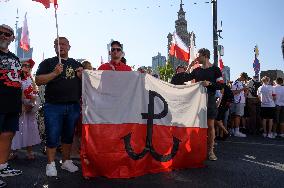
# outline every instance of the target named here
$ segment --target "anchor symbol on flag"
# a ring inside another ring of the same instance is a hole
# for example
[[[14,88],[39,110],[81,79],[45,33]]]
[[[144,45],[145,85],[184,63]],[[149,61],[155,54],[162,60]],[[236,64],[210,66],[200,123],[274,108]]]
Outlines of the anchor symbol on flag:
[[[167,155],[163,155],[156,152],[153,146],[152,140],[153,134],[153,120],[156,119],[161,119],[167,115],[168,113],[168,105],[165,99],[158,93],[150,90],[149,92],[149,96],[148,113],[141,113],[142,117],[142,119],[147,119],[147,130],[145,147],[142,152],[138,153],[135,153],[130,143],[131,139],[131,133],[130,133],[123,137],[126,153],[134,160],[138,160],[143,158],[149,152],[155,160],[162,162],[166,162],[172,160],[178,152],[180,140],[177,138],[173,136],[173,144],[172,148],[171,153]],[[154,114],[154,98],[157,97],[161,99],[164,105],[164,107],[163,111],[158,114]]]

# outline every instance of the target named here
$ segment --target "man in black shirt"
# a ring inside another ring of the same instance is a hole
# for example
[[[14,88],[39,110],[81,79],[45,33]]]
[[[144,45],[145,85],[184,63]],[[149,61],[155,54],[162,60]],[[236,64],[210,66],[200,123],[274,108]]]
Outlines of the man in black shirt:
[[[0,176],[2,177],[13,176],[22,174],[21,170],[15,170],[10,167],[7,162],[11,147],[11,143],[16,131],[18,131],[19,127],[19,115],[21,111],[21,95],[22,95],[20,79],[20,74],[21,66],[18,58],[13,53],[9,51],[8,47],[14,39],[14,32],[12,28],[7,25],[2,24],[4,25],[0,25]],[[0,187],[4,187],[6,184],[0,180]]]
[[[46,145],[47,147],[47,151],[48,163],[46,167],[46,176],[57,176],[57,172],[54,160],[55,160],[56,150],[60,143],[59,139],[61,138],[62,148],[62,154],[63,162],[61,168],[73,173],[78,170],[78,167],[74,165],[70,157],[71,147],[73,139],[75,127],[80,115],[80,109],[81,87],[82,65],[74,59],[68,57],[68,53],[71,47],[67,38],[63,37],[59,37],[59,45],[57,38],[54,42],[54,46],[57,56],[45,60],[40,64],[36,74],[36,85],[46,85],[45,92],[45,96],[44,117],[47,141]]]
[[[190,63],[187,69],[188,73],[192,67],[196,64],[199,63],[201,66],[194,69],[191,73],[185,74],[184,75],[184,82],[191,81],[189,80],[194,80],[197,82],[201,82],[202,85],[207,88],[208,99],[207,108],[207,114],[208,134],[208,159],[214,161],[218,159],[214,153],[214,142],[215,136],[214,121],[216,117],[217,113],[216,98],[215,99],[216,90],[221,90],[223,81],[222,74],[219,68],[214,66],[209,62],[210,56],[210,51],[207,49],[203,48],[198,51],[198,56],[194,61]]]
[[[185,81],[184,78],[184,74],[186,74],[186,68],[184,66],[180,65],[176,68],[176,74],[172,77],[171,82],[171,84],[178,85],[182,85],[186,84],[183,82]]]

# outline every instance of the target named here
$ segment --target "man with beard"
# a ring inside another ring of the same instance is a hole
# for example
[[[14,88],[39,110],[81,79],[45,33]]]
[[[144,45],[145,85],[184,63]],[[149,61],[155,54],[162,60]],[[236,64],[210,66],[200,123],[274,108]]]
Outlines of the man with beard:
[[[19,129],[19,117],[21,110],[22,103],[21,98],[22,94],[20,80],[20,74],[21,66],[18,58],[16,55],[9,51],[8,47],[15,38],[13,29],[9,25],[2,24],[0,27],[0,176],[3,177],[14,176],[22,174],[22,171],[13,169],[7,163],[11,148],[11,143],[16,131],[20,130]],[[6,184],[0,180],[0,187],[4,187]]]
[[[207,88],[208,99],[207,108],[207,114],[208,136],[208,156],[209,160],[213,161],[217,160],[217,158],[214,152],[214,143],[215,135],[214,122],[217,115],[217,109],[216,100],[215,96],[216,90],[221,90],[223,81],[222,74],[219,68],[214,66],[209,62],[210,56],[210,51],[207,49],[203,48],[198,51],[198,55],[196,59],[190,63],[187,69],[187,72],[189,72],[193,66],[197,64],[197,63],[201,65],[201,66],[196,68],[190,73],[185,74],[181,73],[179,73],[184,75],[184,82],[194,80],[197,82],[201,82],[202,85]]]
[[[68,54],[71,47],[69,41],[66,37],[60,37],[54,41],[54,46],[57,56],[45,60],[41,62],[37,71],[35,80],[37,85],[46,85],[45,92],[44,119],[47,142],[46,141],[48,163],[46,166],[46,176],[57,176],[57,171],[55,163],[56,148],[59,146],[61,137],[62,151],[62,163],[61,168],[72,173],[78,171],[78,167],[74,165],[70,157],[71,148],[75,129],[75,126],[79,120],[80,112],[81,85],[82,65],[74,59],[70,58]]]
[[[111,49],[109,53],[111,56],[111,61],[107,63],[101,65],[98,69],[99,70],[105,70],[122,71],[132,71],[131,67],[127,65],[120,61],[123,56],[123,51],[121,43],[118,41],[113,41],[111,44]]]

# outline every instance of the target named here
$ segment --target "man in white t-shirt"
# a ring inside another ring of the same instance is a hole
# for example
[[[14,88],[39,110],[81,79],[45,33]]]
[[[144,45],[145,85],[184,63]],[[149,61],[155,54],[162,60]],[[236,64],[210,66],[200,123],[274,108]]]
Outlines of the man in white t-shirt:
[[[273,86],[269,85],[270,81],[270,78],[266,76],[264,76],[261,80],[263,84],[258,89],[257,93],[259,98],[261,102],[261,114],[263,129],[264,130],[263,137],[274,138],[275,138],[273,134],[272,133],[273,120],[275,116],[275,102],[274,102],[276,98],[275,91]],[[268,132],[267,129],[267,122],[268,124]]]
[[[241,73],[238,79],[233,83],[232,87],[232,91],[234,95],[234,102],[231,107],[231,110],[234,127],[235,127],[233,131],[234,136],[239,137],[245,137],[247,136],[239,131],[240,121],[241,118],[244,114],[244,109],[246,101],[245,97],[245,93],[248,91],[247,87],[244,86],[243,82],[244,82],[248,80],[248,76],[247,73],[243,72],[244,73]]]
[[[276,86],[274,86],[275,93],[276,97],[275,103],[276,107],[276,115],[273,129],[274,133],[274,136],[276,136],[276,131],[279,124],[280,128],[280,137],[284,138],[284,92],[283,79],[279,77],[279,78],[276,79]]]

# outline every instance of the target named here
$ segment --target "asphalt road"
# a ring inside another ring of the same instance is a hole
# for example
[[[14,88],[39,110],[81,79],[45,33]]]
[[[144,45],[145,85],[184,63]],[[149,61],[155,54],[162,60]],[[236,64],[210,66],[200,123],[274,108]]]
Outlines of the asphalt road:
[[[58,178],[46,178],[45,173],[46,157],[40,151],[40,147],[36,147],[36,161],[27,161],[23,151],[20,151],[20,157],[10,162],[13,167],[23,170],[23,175],[15,177],[4,178],[3,180],[8,183],[8,188],[31,188],[35,187],[48,188],[134,188],[179,188],[200,187],[204,188],[247,187],[253,187],[258,188],[263,187],[284,188],[284,138],[270,139],[265,139],[259,136],[251,136],[247,138],[238,138],[232,137],[224,142],[220,141],[216,147],[216,151],[218,158],[216,162],[206,161],[206,168],[198,169],[188,169],[175,171],[168,173],[151,174],[135,178],[127,179],[108,179],[103,177],[86,180],[81,176],[81,171],[73,174],[61,170],[59,164],[57,164],[58,174]],[[74,161],[79,165],[80,161]]]

